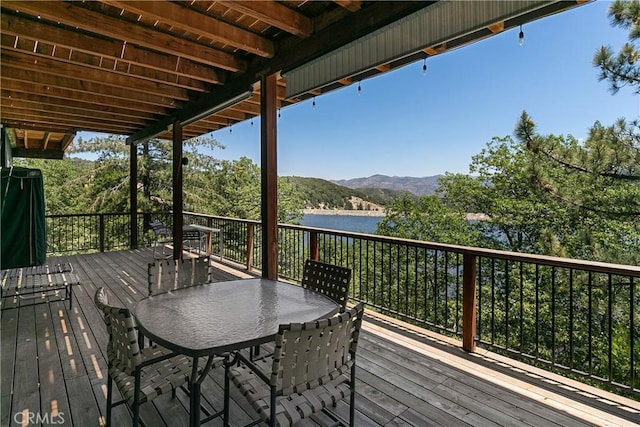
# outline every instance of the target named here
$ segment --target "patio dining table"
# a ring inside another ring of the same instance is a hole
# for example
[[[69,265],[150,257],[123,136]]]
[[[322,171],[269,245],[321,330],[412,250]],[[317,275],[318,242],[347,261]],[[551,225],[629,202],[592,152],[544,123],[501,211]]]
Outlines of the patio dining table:
[[[262,278],[255,278],[203,284],[145,298],[136,303],[134,312],[138,326],[145,336],[169,349],[193,358],[193,368],[190,386],[190,426],[200,426],[200,385],[210,369],[213,358],[274,340],[280,324],[295,322],[305,322],[331,316],[339,311],[339,305],[323,295],[293,284]],[[202,370],[198,369],[199,358],[208,358]]]

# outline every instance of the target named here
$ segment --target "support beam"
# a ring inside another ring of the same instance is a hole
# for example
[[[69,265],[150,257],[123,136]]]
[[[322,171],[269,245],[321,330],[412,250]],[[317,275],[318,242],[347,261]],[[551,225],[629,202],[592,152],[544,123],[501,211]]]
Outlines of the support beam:
[[[137,209],[138,205],[137,194],[137,175],[138,171],[137,164],[137,145],[131,143],[130,147],[129,172],[130,200],[130,249],[137,249],[138,245]]]
[[[182,140],[183,138],[182,125],[177,122],[173,124],[173,215],[173,259],[177,260],[182,258],[182,245],[183,223],[183,176],[182,161],[183,153]]]
[[[278,275],[277,268],[278,264],[277,253],[278,255],[277,234],[278,230],[277,223],[277,124],[276,116],[277,112],[276,98],[277,90],[277,77],[275,73],[261,78],[261,91],[260,95],[261,105],[261,207],[262,233],[262,276],[269,279],[277,279]]]

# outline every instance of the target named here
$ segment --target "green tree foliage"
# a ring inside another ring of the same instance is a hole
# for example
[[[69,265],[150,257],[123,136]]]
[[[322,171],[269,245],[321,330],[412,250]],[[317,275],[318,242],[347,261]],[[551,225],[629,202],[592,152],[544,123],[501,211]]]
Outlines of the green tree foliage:
[[[89,200],[86,195],[87,182],[85,177],[93,168],[93,162],[75,158],[63,160],[28,159],[15,159],[16,166],[38,169],[42,171],[44,184],[46,214],[66,213],[70,214],[87,212]]]
[[[632,86],[636,94],[640,93],[640,53],[636,42],[640,37],[640,4],[638,0],[629,1],[615,0],[609,8],[609,15],[612,25],[620,27],[628,31],[629,40],[616,55],[610,46],[602,46],[594,55],[593,64],[600,69],[599,79],[609,81],[611,92],[615,93],[624,86]]]
[[[104,138],[97,138],[87,141],[80,139],[72,144],[68,153],[90,153],[97,156],[92,168],[84,171],[83,177],[85,188],[85,196],[88,200],[87,213],[100,212],[125,212],[128,208],[128,199],[127,195],[129,190],[128,173],[128,152],[129,148],[122,137],[111,136]]]
[[[81,139],[73,144],[69,152],[73,154],[90,154],[97,159],[93,161],[71,158],[62,160],[30,161],[25,163],[44,170],[47,204],[51,213],[126,212],[129,208],[129,147],[121,136],[106,136],[85,141]],[[260,168],[247,158],[231,161],[222,161],[207,153],[225,148],[212,138],[195,138],[183,142],[183,156],[187,162],[183,166],[183,197],[185,210],[199,213],[258,220],[261,214]],[[151,140],[137,147],[138,153],[138,208],[142,211],[164,211],[172,209],[173,150],[171,141],[161,140]],[[279,221],[298,221],[302,218],[303,199],[293,186],[284,179],[280,179],[278,184],[279,210]]]
[[[423,196],[416,199],[408,196],[404,196],[387,206],[384,219],[379,223],[377,232],[384,235],[396,237],[463,245],[475,245],[480,237],[477,231],[472,230],[472,226],[466,219],[466,214],[447,207],[438,196]]]

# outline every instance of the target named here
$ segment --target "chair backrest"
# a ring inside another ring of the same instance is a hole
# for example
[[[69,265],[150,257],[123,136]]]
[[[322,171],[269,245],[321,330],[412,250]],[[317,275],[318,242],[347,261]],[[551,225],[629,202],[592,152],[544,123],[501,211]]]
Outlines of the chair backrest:
[[[172,234],[171,231],[167,225],[161,221],[157,219],[153,219],[149,224],[149,225],[156,236],[169,236]]]
[[[309,259],[305,263],[302,281],[302,286],[325,295],[332,299],[344,308],[348,299],[349,287],[351,276],[351,269]]]
[[[197,258],[184,259],[177,262],[173,259],[169,260],[156,261],[148,264],[148,290],[150,296],[171,291],[182,288],[200,284],[211,282],[211,271],[209,257],[199,257]]]
[[[209,257],[197,257],[199,258],[184,259],[178,264],[177,289],[210,282],[211,280],[210,264]]]
[[[138,337],[134,318],[129,309],[122,307],[115,307],[108,304],[108,299],[104,288],[99,288],[96,293],[94,299],[98,307],[103,311],[109,334],[109,342],[107,348],[107,354],[110,367],[113,366],[129,375],[133,375],[137,366],[142,362],[138,341]]]
[[[335,379],[340,375],[348,373],[355,361],[358,338],[364,310],[364,303],[359,304],[331,318],[304,323],[293,323],[286,325],[281,325],[276,337],[272,368],[270,379],[270,385],[281,391],[284,396],[305,391],[327,383]]]
[[[170,259],[168,260],[162,260],[153,262],[148,264],[148,292],[149,296],[167,292],[176,289],[177,272],[175,260]]]

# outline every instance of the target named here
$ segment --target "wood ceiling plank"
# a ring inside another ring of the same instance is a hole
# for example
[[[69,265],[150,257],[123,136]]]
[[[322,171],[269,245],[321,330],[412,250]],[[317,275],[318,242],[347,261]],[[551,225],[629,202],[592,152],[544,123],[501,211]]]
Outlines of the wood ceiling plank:
[[[227,72],[208,66],[202,65],[188,59],[177,56],[154,52],[117,40],[109,40],[73,31],[57,25],[50,25],[41,21],[35,21],[19,16],[4,13],[0,15],[1,33],[5,34],[54,44],[59,48],[65,48],[135,65],[181,76],[192,79],[215,84],[222,84],[227,77]]]
[[[196,62],[235,72],[246,69],[247,62],[229,53],[148,28],[95,12],[74,4],[51,1],[40,2],[3,0],[1,4],[2,8],[8,8],[46,19],[55,22],[59,22],[69,26],[80,28],[86,31],[134,44],[161,52],[190,59]]]
[[[3,112],[3,124],[23,128],[37,127],[49,131],[55,131],[62,120],[58,117],[41,114],[32,114],[26,115],[17,113]],[[64,121],[66,131],[75,131],[80,130],[121,134],[126,135],[135,132],[141,126],[124,126],[117,123],[92,122],[88,121],[69,119]]]
[[[313,31],[313,21],[304,15],[279,3],[272,1],[218,1],[217,3],[255,18],[296,36],[301,37],[309,37]]]
[[[41,74],[35,75],[19,70],[15,76],[9,76],[7,67],[2,68],[2,88],[41,95],[61,97],[93,103],[100,103],[99,99],[106,100],[110,98],[118,99],[129,103],[129,108],[135,108],[137,103],[141,103],[165,107],[174,108],[173,100],[149,94],[133,93],[127,89],[119,88],[91,83],[84,83],[80,80]]]
[[[7,80],[2,80],[2,98],[9,102],[12,100],[26,100],[41,103],[47,105],[72,105],[81,108],[96,108],[96,106],[101,106],[105,109],[112,109],[124,115],[142,113],[140,114],[148,113],[163,116],[170,113],[172,109],[160,106],[129,99],[124,100],[101,95],[95,95],[91,97],[87,97],[80,93],[64,89],[51,88],[43,94],[43,86],[31,83],[26,83],[22,84],[18,82]]]
[[[181,30],[197,34],[208,39],[231,46],[262,57],[273,57],[275,50],[273,43],[268,39],[259,35],[219,20],[178,4],[168,2],[102,0],[105,3],[132,12],[161,21]]]
[[[59,133],[71,133],[75,132],[75,129],[69,129],[69,128],[59,124],[47,126],[41,126],[36,124],[22,123],[18,121],[12,120],[3,120],[3,125],[10,129],[14,129],[21,130],[30,129],[46,131],[54,132]]]
[[[117,74],[125,78],[139,78],[150,82],[170,85],[178,88],[200,92],[211,90],[211,85],[202,81],[185,78],[181,79],[177,74],[139,66],[131,63],[114,61],[109,58],[99,57],[82,52],[56,46],[41,42],[37,43],[37,48],[33,48],[35,41],[11,35],[4,34],[0,36],[0,44],[4,51],[18,53],[32,57],[39,57],[45,59],[51,59],[77,66],[87,67],[104,72]],[[20,43],[16,42],[18,37]]]
[[[9,106],[17,111],[52,112],[88,119],[92,118],[110,120],[118,120],[124,123],[136,124],[146,120],[151,120],[158,117],[152,114],[146,114],[138,113],[135,115],[125,115],[108,111],[97,108],[99,106],[93,106],[90,108],[78,108],[60,105],[45,104],[28,101],[21,101],[12,100],[9,102],[3,99],[3,104]]]
[[[10,52],[2,49],[3,73],[5,75],[5,68],[19,69],[32,74],[47,75],[57,77],[66,75],[68,79],[74,79],[83,83],[95,83],[116,88],[125,89],[132,92],[137,92],[171,98],[182,101],[187,101],[192,98],[187,90],[160,83],[152,82],[135,77],[129,77],[109,72],[63,62],[53,59],[26,55],[20,52]]]
[[[100,124],[125,129],[138,128],[145,122],[141,121],[135,121],[132,119],[127,122],[117,119],[106,118],[92,112],[88,111],[84,115],[80,116],[76,114],[68,114],[49,110],[17,109],[13,109],[6,117],[21,117],[27,121],[36,120],[42,120],[46,119],[63,121],[66,123],[72,123],[76,124],[89,123]]]

